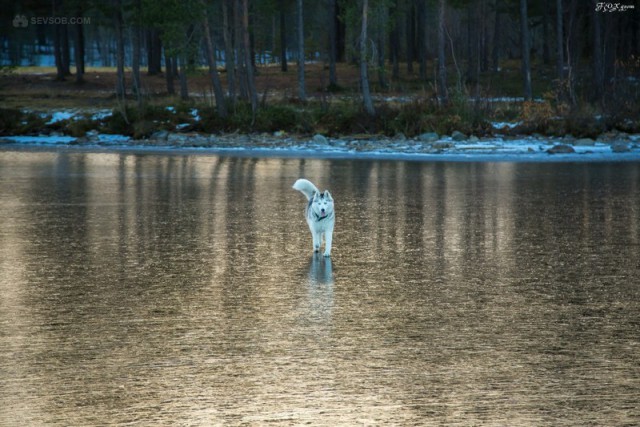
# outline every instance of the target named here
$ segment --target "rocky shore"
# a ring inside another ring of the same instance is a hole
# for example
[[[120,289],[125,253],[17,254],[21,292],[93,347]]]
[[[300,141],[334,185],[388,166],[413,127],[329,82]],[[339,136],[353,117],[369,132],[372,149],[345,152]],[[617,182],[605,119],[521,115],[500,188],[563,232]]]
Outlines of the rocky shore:
[[[504,156],[508,158],[541,160],[545,157],[559,157],[607,159],[640,160],[640,136],[614,132],[602,134],[597,139],[575,138],[569,135],[556,138],[539,135],[525,136],[514,136],[500,135],[481,138],[455,131],[450,135],[440,135],[432,132],[422,134],[414,138],[408,138],[401,134],[394,137],[376,136],[364,134],[338,138],[329,138],[319,134],[311,136],[290,135],[285,132],[250,134],[228,134],[216,135],[193,132],[177,132],[159,131],[152,134],[150,138],[137,140],[119,135],[100,134],[96,131],[88,131],[86,136],[75,138],[55,133],[37,136],[8,136],[0,139],[0,146],[29,145],[61,146],[95,148],[125,148],[183,150],[197,150],[213,152],[245,152],[263,155],[273,155],[356,158],[360,157],[434,159],[441,157],[445,159],[455,158],[484,160]]]

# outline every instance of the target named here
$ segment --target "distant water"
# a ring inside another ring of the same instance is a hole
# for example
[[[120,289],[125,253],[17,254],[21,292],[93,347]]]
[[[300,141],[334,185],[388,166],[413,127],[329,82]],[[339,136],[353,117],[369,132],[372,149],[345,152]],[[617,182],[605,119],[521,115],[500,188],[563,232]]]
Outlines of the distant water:
[[[240,158],[196,155],[27,151],[0,151],[0,426],[170,425],[468,425],[631,426],[640,422],[640,163],[438,163]],[[314,257],[303,214],[304,198],[290,187],[298,177],[307,177],[336,197],[337,221],[332,259]]]

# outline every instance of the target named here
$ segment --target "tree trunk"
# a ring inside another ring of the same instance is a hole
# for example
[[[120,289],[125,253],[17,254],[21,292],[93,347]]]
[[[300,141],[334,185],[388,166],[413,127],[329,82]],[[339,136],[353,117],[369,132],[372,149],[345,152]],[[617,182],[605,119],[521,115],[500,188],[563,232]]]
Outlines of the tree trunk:
[[[473,0],[468,4],[467,11],[467,68],[466,77],[467,81],[474,81],[476,58],[476,49],[475,49],[478,37],[476,25],[477,13],[477,0]]]
[[[216,103],[216,107],[219,117],[226,117],[227,113],[223,89],[218,73],[215,55],[215,47],[211,36],[207,11],[206,10],[206,3],[202,0],[203,14],[203,28],[206,47],[206,53],[209,69],[209,73],[214,92]]]
[[[594,79],[595,95],[598,100],[602,100],[604,93],[604,64],[602,50],[602,13],[596,11],[597,0],[592,0],[593,26],[593,35],[594,39],[593,48],[593,71]]]
[[[160,74],[162,72],[161,61],[161,52],[162,46],[158,30],[154,28],[147,31],[147,55],[148,69],[147,74],[151,76]]]
[[[188,100],[189,98],[187,79],[186,69],[187,61],[184,52],[178,56],[179,70],[180,95],[182,100]]]
[[[299,99],[304,102],[306,99],[304,70],[305,62],[304,39],[303,4],[303,0],[297,0],[297,30],[298,52],[298,87]]]
[[[616,66],[615,62],[616,60],[616,55],[614,49],[610,48],[610,46],[615,46],[615,38],[616,40],[615,29],[614,14],[609,13],[604,16],[604,23],[603,46],[605,46],[603,58],[604,76],[605,82],[614,76]]]
[[[54,55],[56,70],[56,81],[65,81],[65,76],[62,55],[62,40],[61,25],[53,25],[54,43]],[[60,0],[52,0],[52,12],[54,17],[57,16],[60,5]],[[20,58],[16,58],[17,60],[15,63],[19,64]]]
[[[410,3],[406,14],[406,42],[407,70],[408,75],[412,75],[414,70],[413,68],[413,64],[415,57],[415,10],[414,5]]]
[[[426,0],[419,0],[418,7],[418,15],[417,28],[419,52],[419,71],[420,79],[424,81],[427,79],[428,34],[427,15],[427,4]]]
[[[480,53],[481,51],[480,59],[480,63],[481,71],[486,72],[489,67],[489,51],[488,28],[488,17],[487,13],[488,9],[487,2],[489,0],[481,0],[481,11],[482,15],[480,23],[481,21]]]
[[[445,16],[446,0],[439,0],[438,21],[438,76],[437,78],[438,82],[437,87],[438,91],[438,95],[442,103],[448,103],[447,77],[446,73],[445,52]]]
[[[64,75],[67,76],[71,75],[70,68],[70,60],[71,60],[68,25],[67,24],[63,25],[58,25],[61,30],[61,44],[62,64]]]
[[[233,41],[236,54],[236,67],[238,82],[238,95],[240,99],[249,101],[249,91],[247,85],[247,81],[246,72],[247,68],[245,64],[245,48],[242,22],[243,20],[243,13],[242,0],[234,0],[234,7],[233,11],[234,15],[233,28],[234,32]]]
[[[116,96],[119,98],[124,98],[126,91],[124,69],[124,59],[125,51],[123,28],[123,21],[121,0],[115,0],[115,5],[114,16],[113,16],[116,40],[116,66],[117,70],[116,89]]]
[[[385,6],[383,5],[378,8],[378,20],[376,42],[378,54],[377,72],[378,78],[378,83],[382,89],[388,86],[386,77],[385,62],[385,25],[388,20],[387,10]]]
[[[494,72],[498,72],[500,68],[499,67],[500,50],[501,40],[501,18],[500,20],[501,13],[500,8],[501,4],[501,0],[496,0],[494,5],[495,9],[494,35],[493,39],[492,62],[492,68]]]
[[[545,5],[543,8],[543,19],[542,23],[543,29],[543,63],[547,66],[550,62],[550,58],[549,35],[549,8]]]
[[[250,44],[249,21],[249,15],[248,0],[243,0],[242,5],[242,23],[244,51],[244,57],[245,75],[247,82],[248,93],[254,117],[258,107],[257,100],[257,94],[255,84],[253,69],[252,52]]]
[[[249,32],[249,39],[250,61],[251,65],[254,76],[257,72],[256,61],[255,39],[253,27],[255,26],[254,20],[251,13],[249,13],[250,8],[247,12],[248,20],[249,23],[247,27]]]
[[[565,75],[567,82],[568,96],[573,106],[577,103],[575,91],[575,84],[576,80],[575,69],[579,54],[577,47],[577,31],[578,27],[577,20],[577,0],[571,0],[569,7],[569,18],[567,28],[567,34],[565,44],[566,48],[566,63],[568,71]]]
[[[82,25],[80,22],[73,26],[75,27],[75,37],[74,56],[76,72],[76,83],[83,83],[84,81],[83,77],[84,73],[84,38]],[[79,13],[78,16],[82,16]]]
[[[85,54],[85,46],[83,26],[82,23],[76,23],[74,26],[75,31],[74,44],[74,58],[76,70],[76,83],[83,83],[84,81],[83,76],[85,72],[85,62],[84,58]],[[80,17],[84,14],[81,7],[76,7],[76,16]]]
[[[62,57],[61,37],[61,30],[59,25],[54,25],[54,54],[56,69],[56,81],[65,81],[65,76],[64,69]]]
[[[178,57],[179,56],[175,55],[174,56],[171,63],[172,65],[172,73],[174,77],[179,77],[179,64]]]
[[[400,27],[398,5],[396,0],[390,8],[389,14],[392,21],[392,27],[389,38],[390,50],[390,58],[392,65],[392,79],[397,80],[400,78],[399,65],[400,39],[399,29]]]
[[[531,76],[530,57],[529,26],[528,25],[527,0],[520,0],[521,37],[522,55],[522,72],[524,80],[524,96],[525,100],[531,100],[532,98]]]
[[[364,107],[367,113],[371,116],[375,116],[375,110],[373,106],[372,100],[369,87],[367,56],[367,29],[368,7],[368,0],[363,0],[362,9],[362,24],[360,40],[360,76]]]
[[[222,0],[223,30],[223,36],[225,48],[225,66],[227,77],[228,95],[233,105],[236,99],[236,80],[235,55],[233,47],[230,24],[229,21],[230,16],[233,17],[233,9],[234,5],[232,0]],[[229,5],[231,5],[231,10],[229,10]]]
[[[556,66],[557,76],[560,81],[564,80],[564,48],[563,21],[563,7],[562,0],[556,0]]]
[[[280,28],[280,40],[281,72],[288,72],[287,54],[287,50],[286,17],[286,0],[280,0],[279,4]]]
[[[174,79],[173,66],[172,61],[172,57],[168,54],[168,50],[165,48],[164,52],[165,62],[165,75],[167,87],[167,92],[172,95],[175,94]]]
[[[132,61],[132,86],[133,92],[137,99],[139,106],[142,102],[141,91],[140,60],[141,58],[141,30],[140,26],[142,10],[141,9],[141,0],[136,0],[134,4],[135,10],[135,21],[131,28]]]
[[[346,25],[344,20],[340,18],[343,10],[342,1],[338,0],[336,2],[336,12],[335,16],[336,28],[336,62],[345,62],[346,56]]]
[[[337,34],[336,34],[338,26],[337,19],[338,21],[337,12],[337,0],[329,0],[329,18],[328,16],[329,24],[329,83],[331,87],[337,86],[336,62],[337,60]]]

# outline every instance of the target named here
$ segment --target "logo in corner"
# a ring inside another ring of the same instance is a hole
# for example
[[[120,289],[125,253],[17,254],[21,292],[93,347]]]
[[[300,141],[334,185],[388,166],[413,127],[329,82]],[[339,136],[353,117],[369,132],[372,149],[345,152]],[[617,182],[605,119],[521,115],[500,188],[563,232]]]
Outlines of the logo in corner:
[[[29,24],[26,16],[24,15],[16,15],[13,20],[13,27],[18,28],[24,28],[28,27]]]

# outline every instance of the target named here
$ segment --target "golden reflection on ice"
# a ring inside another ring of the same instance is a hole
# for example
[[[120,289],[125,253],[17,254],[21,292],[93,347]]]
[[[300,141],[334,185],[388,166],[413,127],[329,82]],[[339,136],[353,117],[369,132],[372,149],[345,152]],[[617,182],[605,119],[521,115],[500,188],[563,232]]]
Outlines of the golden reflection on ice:
[[[305,424],[324,425],[390,424],[407,425],[632,425],[639,419],[638,302],[640,170],[637,164],[603,164],[431,163],[268,159],[121,153],[27,152],[0,151],[0,385],[0,425],[89,425],[112,424],[179,425]],[[337,220],[331,259],[312,254],[303,213],[305,202],[290,186],[304,176],[335,195]]]

